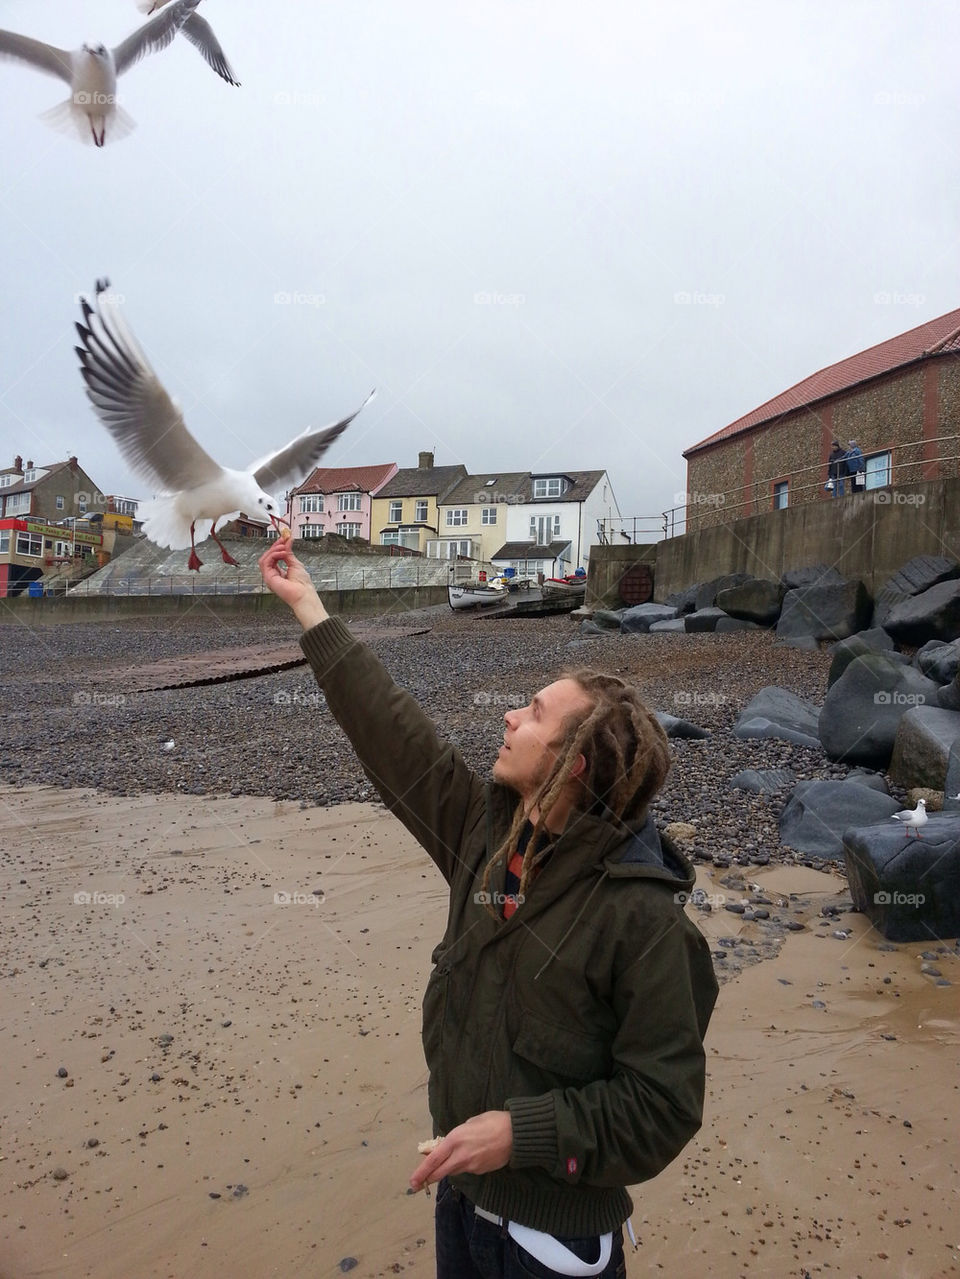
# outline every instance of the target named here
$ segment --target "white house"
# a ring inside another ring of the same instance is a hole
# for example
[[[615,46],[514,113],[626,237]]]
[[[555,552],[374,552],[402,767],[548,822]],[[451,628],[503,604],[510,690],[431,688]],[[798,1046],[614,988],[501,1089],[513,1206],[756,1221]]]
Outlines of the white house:
[[[528,475],[518,493],[524,499],[506,504],[505,541],[490,558],[498,568],[513,567],[521,575],[543,574],[547,577],[558,577],[588,566],[591,545],[598,542],[598,521],[619,518],[619,509],[606,471],[553,471]]]

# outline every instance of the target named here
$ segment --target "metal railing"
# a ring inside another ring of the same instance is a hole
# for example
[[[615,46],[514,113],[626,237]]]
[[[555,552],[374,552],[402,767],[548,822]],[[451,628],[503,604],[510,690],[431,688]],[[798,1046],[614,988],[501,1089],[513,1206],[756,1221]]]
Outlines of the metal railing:
[[[800,504],[811,501],[810,493],[816,491],[817,498],[824,490],[827,478],[826,463],[820,463],[764,477],[754,477],[749,486],[743,484],[723,492],[687,492],[688,503],[670,508],[657,515],[598,520],[598,540],[603,544],[622,542],[641,543],[649,541],[655,529],[659,529],[659,538],[665,540],[686,533],[688,521],[693,527],[713,526],[732,522],[747,515],[762,514],[776,509],[772,487],[775,482],[787,481],[787,503],[795,505],[797,496],[806,495]],[[946,463],[960,463],[960,434],[950,434],[929,439],[921,439],[894,445],[881,451],[891,457],[884,481],[871,483],[867,475],[867,488],[853,490],[851,476],[845,476],[844,497],[943,477]],[[904,451],[944,444],[953,446],[954,451],[939,451],[936,457],[903,461]],[[925,474],[921,468],[937,471],[936,475]],[[803,476],[808,482],[796,482]]]

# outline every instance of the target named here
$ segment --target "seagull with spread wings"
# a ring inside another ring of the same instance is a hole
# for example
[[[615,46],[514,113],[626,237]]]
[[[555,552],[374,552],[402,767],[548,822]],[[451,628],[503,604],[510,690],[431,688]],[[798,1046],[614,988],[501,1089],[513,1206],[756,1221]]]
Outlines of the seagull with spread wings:
[[[197,571],[201,566],[195,547],[195,537],[213,536],[227,564],[236,563],[216,535],[216,525],[241,513],[268,518],[279,533],[278,502],[271,495],[302,480],[318,463],[327,450],[376,393],[372,393],[355,412],[325,429],[307,429],[283,448],[263,458],[244,471],[221,467],[196,441],[186,427],[181,412],[165,390],[119,312],[117,298],[108,294],[109,280],[99,280],[94,305],[82,299],[83,322],[76,325],[82,345],[76,348],[89,400],[133,472],[159,489],[157,497],[141,506],[144,534],[159,546],[174,549],[192,548],[187,567]]]
[[[40,117],[55,127],[77,129],[81,140],[103,147],[106,141],[108,128],[112,139],[124,136],[134,127],[133,119],[117,104],[117,78],[144,57],[167,47],[180,31],[194,45],[214,71],[230,84],[238,84],[220,45],[208,23],[195,12],[200,0],[177,0],[172,5],[147,22],[112,50],[101,43],[82,45],[79,50],[68,51],[14,32],[0,30],[0,57],[18,60],[63,80],[70,86],[70,97]]]

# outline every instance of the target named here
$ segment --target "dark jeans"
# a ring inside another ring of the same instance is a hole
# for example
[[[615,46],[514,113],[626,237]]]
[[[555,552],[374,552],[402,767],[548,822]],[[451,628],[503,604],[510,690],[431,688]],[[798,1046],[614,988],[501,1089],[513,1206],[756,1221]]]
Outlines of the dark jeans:
[[[541,1264],[508,1236],[505,1229],[475,1215],[473,1204],[444,1178],[436,1188],[436,1239],[437,1279],[556,1279],[557,1273]],[[614,1232],[610,1263],[595,1279],[626,1279],[622,1229]],[[588,1261],[598,1257],[597,1239],[576,1239],[557,1237],[568,1249]]]

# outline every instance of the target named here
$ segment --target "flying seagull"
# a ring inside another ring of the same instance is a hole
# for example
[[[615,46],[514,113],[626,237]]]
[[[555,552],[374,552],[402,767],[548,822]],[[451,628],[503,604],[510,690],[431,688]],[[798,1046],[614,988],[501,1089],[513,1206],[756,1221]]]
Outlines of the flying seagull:
[[[920,829],[929,820],[926,811],[926,800],[922,797],[917,800],[917,806],[915,810],[904,810],[892,815],[891,819],[901,821],[906,829],[906,835],[908,838],[911,830],[920,838]]]
[[[111,137],[123,137],[133,129],[135,123],[117,102],[117,79],[143,57],[167,47],[180,31],[195,45],[212,69],[230,84],[238,84],[210,25],[194,11],[201,0],[177,0],[171,6],[147,22],[111,51],[102,43],[82,45],[77,51],[67,51],[13,32],[0,30],[0,57],[16,59],[63,80],[70,86],[70,97],[40,117],[58,129],[76,127],[81,139],[101,147],[105,144],[108,125]]]
[[[268,518],[279,533],[278,504],[270,494],[299,482],[314,469],[328,448],[373,397],[374,391],[355,412],[331,426],[317,430],[308,428],[281,449],[257,461],[244,472],[222,467],[192,438],[179,409],[170,398],[120,314],[117,298],[108,294],[109,280],[97,280],[94,307],[82,298],[83,322],[76,325],[83,346],[76,347],[89,399],[132,471],[158,489],[158,496],[141,506],[144,534],[159,546],[172,549],[192,548],[187,567],[194,571],[201,567],[194,541],[210,534],[220,548],[225,563],[237,564],[216,535],[216,524],[242,513]]]

